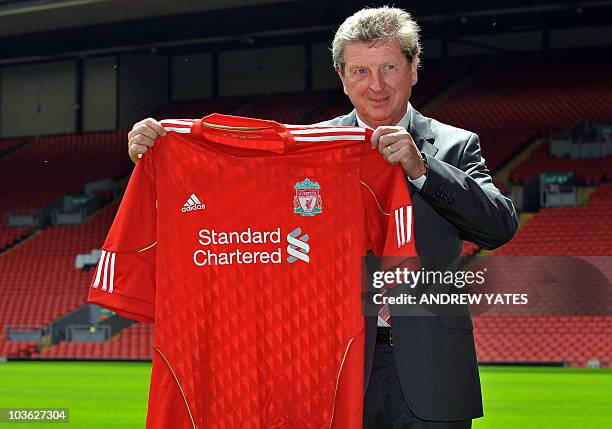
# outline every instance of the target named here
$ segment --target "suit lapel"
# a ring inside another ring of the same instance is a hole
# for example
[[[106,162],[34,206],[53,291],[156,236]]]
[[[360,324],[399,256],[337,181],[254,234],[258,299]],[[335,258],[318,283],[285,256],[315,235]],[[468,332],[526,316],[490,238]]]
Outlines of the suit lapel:
[[[411,106],[410,124],[410,128],[409,132],[413,138],[420,151],[433,157],[439,151],[435,145],[435,136],[430,127],[430,121],[422,115],[415,109]]]

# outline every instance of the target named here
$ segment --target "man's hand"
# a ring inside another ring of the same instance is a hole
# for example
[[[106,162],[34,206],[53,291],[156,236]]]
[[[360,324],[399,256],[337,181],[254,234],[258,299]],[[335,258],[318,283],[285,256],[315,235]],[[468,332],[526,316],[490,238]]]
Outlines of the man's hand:
[[[167,133],[164,127],[156,120],[152,118],[147,118],[135,124],[132,129],[128,134],[128,153],[132,161],[136,163],[137,159],[141,157],[148,149],[154,145],[155,140],[158,136],[165,137]]]
[[[426,173],[426,169],[420,152],[410,134],[404,128],[396,126],[379,126],[372,134],[371,144],[373,149],[377,149],[383,156],[386,161],[393,165],[401,164],[407,176],[413,180],[420,177]]]

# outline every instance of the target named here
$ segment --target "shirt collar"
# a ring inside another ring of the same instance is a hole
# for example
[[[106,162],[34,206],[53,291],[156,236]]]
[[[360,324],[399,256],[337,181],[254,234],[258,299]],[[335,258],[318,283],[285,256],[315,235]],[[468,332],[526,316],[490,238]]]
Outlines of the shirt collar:
[[[395,126],[400,126],[407,130],[409,130],[410,120],[410,115],[411,105],[412,104],[408,103],[406,112],[405,114]],[[356,117],[357,121],[359,127],[371,129],[373,128],[368,125],[362,121],[358,114],[359,113],[356,113]]]

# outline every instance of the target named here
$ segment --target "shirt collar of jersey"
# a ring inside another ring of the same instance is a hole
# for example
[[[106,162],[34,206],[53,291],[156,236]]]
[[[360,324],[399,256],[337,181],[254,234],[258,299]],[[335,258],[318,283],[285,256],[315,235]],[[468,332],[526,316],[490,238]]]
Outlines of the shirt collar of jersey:
[[[410,112],[412,107],[410,103],[408,103],[406,112],[405,114],[395,126],[400,126],[407,130],[409,130],[410,120]],[[374,129],[368,125],[364,122],[361,119],[358,114],[359,113],[356,113],[356,117],[357,121],[359,127],[361,127],[369,129]]]
[[[203,140],[236,149],[255,150],[265,151],[280,154],[292,149],[294,145],[291,135],[283,125],[274,121],[214,113],[194,122],[191,128],[191,134]],[[238,136],[245,133],[262,136],[258,139],[243,139]]]

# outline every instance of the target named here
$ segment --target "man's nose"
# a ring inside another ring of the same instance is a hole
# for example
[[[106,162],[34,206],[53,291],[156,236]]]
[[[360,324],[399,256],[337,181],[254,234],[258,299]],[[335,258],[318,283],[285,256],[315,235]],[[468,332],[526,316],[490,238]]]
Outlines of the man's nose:
[[[373,91],[377,92],[382,90],[384,87],[384,83],[382,75],[382,74],[377,70],[372,73],[371,73],[369,81],[369,88]]]

